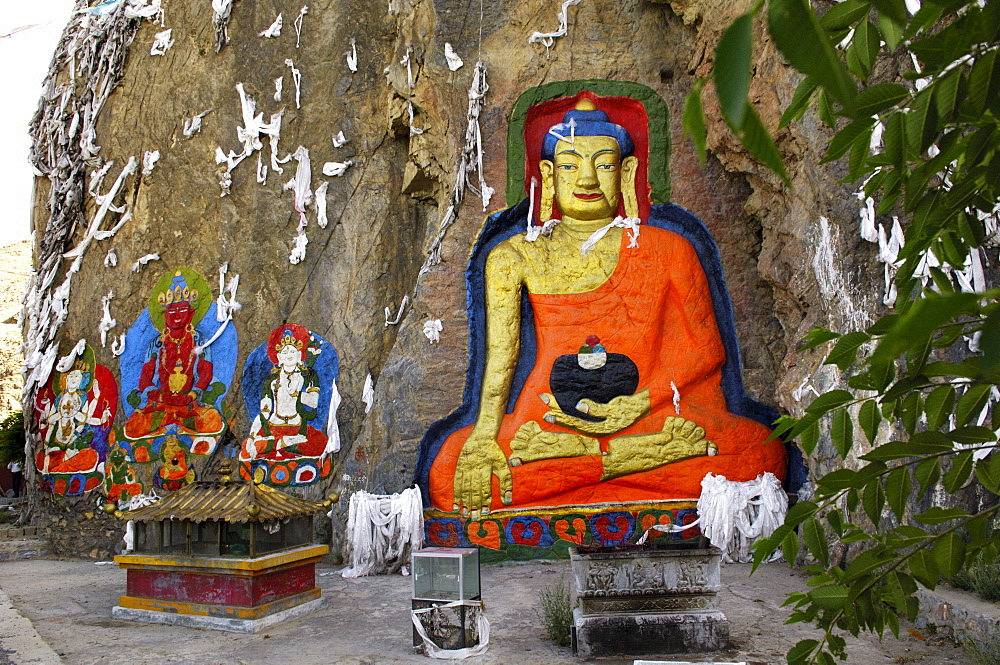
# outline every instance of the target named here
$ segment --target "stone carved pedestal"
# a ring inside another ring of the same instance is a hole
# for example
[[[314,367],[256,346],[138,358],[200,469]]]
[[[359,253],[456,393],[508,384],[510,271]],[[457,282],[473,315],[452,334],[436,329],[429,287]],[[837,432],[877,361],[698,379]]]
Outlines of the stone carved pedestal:
[[[571,564],[580,606],[574,610],[573,652],[584,657],[611,655],[622,653],[633,655],[704,652],[726,649],[729,642],[729,622],[718,608],[717,592],[720,588],[721,551],[713,547],[701,549],[667,545],[570,549]]]

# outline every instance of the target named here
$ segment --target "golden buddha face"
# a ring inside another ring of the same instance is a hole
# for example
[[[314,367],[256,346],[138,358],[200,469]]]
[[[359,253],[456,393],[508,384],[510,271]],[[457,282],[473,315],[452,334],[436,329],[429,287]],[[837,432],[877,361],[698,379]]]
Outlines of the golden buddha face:
[[[576,136],[572,143],[561,140],[557,142],[553,161],[543,160],[540,164],[545,194],[553,199],[565,219],[581,221],[604,221],[612,219],[617,213],[619,202],[624,190],[634,191],[634,181],[638,161],[633,155],[621,161],[620,150],[616,139],[606,136]]]

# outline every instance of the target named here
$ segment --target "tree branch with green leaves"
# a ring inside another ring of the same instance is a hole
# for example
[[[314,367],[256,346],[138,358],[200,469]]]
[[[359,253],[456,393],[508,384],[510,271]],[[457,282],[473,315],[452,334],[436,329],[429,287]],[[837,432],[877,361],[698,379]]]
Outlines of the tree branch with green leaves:
[[[797,560],[800,538],[817,564],[808,566],[811,591],[789,595],[790,622],[811,622],[824,632],[821,639],[800,641],[788,654],[789,664],[824,663],[847,657],[844,633],[899,631],[899,616],[915,618],[917,584],[932,588],[979,557],[996,560],[1000,542],[992,526],[1000,507],[1000,454],[994,452],[1000,420],[994,407],[1000,398],[1000,290],[989,288],[982,252],[1000,247],[1000,3],[938,0],[844,0],[819,13],[807,0],[759,0],[724,31],[715,53],[713,73],[696,82],[684,106],[684,126],[704,164],[708,148],[702,91],[711,82],[725,123],[751,154],[790,184],[779,150],[749,100],[754,20],[764,14],[771,41],[802,78],[776,129],[781,131],[812,108],[832,134],[821,163],[846,160],[846,183],[855,183],[877,217],[891,216],[904,233],[889,251],[884,227],[868,229],[868,241],[880,240],[891,309],[867,329],[838,332],[816,327],[805,336],[799,350],[828,346],[824,363],[838,367],[848,385],[819,395],[798,419],[784,415],[776,424],[775,435],[797,440],[807,455],[814,453],[822,435],[829,438],[844,467],[817,478],[815,500],[798,502],[777,532],[756,544],[755,567],[779,548],[790,562]],[[912,516],[912,497],[942,488],[951,495],[975,482],[989,498],[974,511],[936,506]],[[830,560],[830,536],[857,553],[848,564]],[[902,67],[891,81],[875,65],[889,57]]]

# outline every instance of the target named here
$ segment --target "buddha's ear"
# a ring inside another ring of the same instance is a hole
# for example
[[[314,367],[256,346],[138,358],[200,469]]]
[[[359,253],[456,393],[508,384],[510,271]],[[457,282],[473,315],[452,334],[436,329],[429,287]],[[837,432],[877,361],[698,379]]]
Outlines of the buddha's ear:
[[[542,183],[541,187],[539,213],[539,222],[544,223],[551,220],[553,204],[555,196],[554,175],[554,166],[552,162],[548,160],[541,160],[539,166]]]
[[[639,218],[639,209],[635,185],[635,181],[639,163],[635,156],[629,156],[623,160],[621,167],[621,190],[623,198],[623,205],[627,217]]]

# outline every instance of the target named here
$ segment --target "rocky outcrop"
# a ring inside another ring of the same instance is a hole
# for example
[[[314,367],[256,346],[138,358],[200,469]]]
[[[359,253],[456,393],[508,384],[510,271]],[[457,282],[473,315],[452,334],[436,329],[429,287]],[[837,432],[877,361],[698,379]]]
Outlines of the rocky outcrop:
[[[31,268],[31,245],[27,240],[0,248],[0,420],[21,409],[21,398],[23,361],[21,331],[18,321],[21,312],[24,290]]]
[[[80,243],[98,207],[85,179],[113,159],[99,193],[105,193],[131,156],[141,164],[125,178],[104,228],[132,213],[113,237],[90,242],[72,279],[66,314],[54,337],[62,356],[82,337],[94,345],[100,363],[117,370],[111,351],[97,342],[102,297],[114,289],[110,308],[120,334],[141,313],[154,283],[166,270],[187,265],[211,278],[223,264],[240,277],[236,316],[240,362],[282,321],[303,324],[335,345],[340,359],[340,425],[344,445],[329,483],[304,490],[313,499],[333,491],[398,491],[412,482],[418,442],[428,426],[461,403],[468,345],[464,275],[469,254],[487,211],[503,208],[507,113],[524,90],[549,81],[592,78],[635,80],[661,93],[673,114],[672,199],[704,219],[720,246],[737,320],[748,391],[753,398],[794,413],[799,407],[791,392],[806,380],[821,390],[840,378],[817,371],[819,354],[792,355],[794,342],[817,322],[836,329],[870,319],[878,301],[871,248],[856,236],[857,201],[833,171],[815,166],[828,133],[812,118],[778,135],[794,184],[788,188],[736,146],[716,113],[710,117],[710,161],[703,171],[679,124],[683,102],[697,76],[707,72],[717,36],[743,5],[727,2],[591,1],[569,8],[569,31],[549,48],[527,42],[532,31],[554,31],[559,3],[539,0],[478,4],[448,0],[322,0],[309,4],[298,36],[293,25],[300,4],[234,2],[228,25],[230,43],[216,53],[211,4],[163,1],[164,24],[135,18],[118,29],[136,31],[121,61],[120,80],[93,121],[97,155],[74,153],[73,159],[89,160],[74,189],[86,205],[70,209],[71,232],[50,226],[50,180],[39,178],[35,211],[36,263],[54,274],[50,292],[67,278],[73,259],[52,259]],[[485,181],[498,192],[486,206],[470,190],[440,245],[441,263],[421,273],[449,203],[467,127],[468,92],[477,55],[487,67],[489,88],[480,117]],[[328,225],[320,226],[316,207],[305,208],[307,245],[301,262],[289,263],[302,222],[287,184],[297,163],[271,164],[300,146],[310,151],[313,191],[324,181]],[[759,113],[772,127],[798,81],[764,39],[752,87]],[[238,128],[247,126],[238,85],[267,123],[283,111],[276,151],[263,134],[262,149],[231,169],[215,155],[244,149]],[[92,514],[95,498],[44,497],[37,503],[36,520],[55,529],[69,528],[64,502],[86,504],[77,513]],[[98,512],[79,552],[112,546],[108,518]],[[237,376],[229,390],[237,437],[248,431]],[[64,40],[53,85],[67,83],[73,63]],[[148,55],[155,35],[170,27],[174,44],[161,56]],[[422,330],[429,318],[442,321],[441,342],[431,345]],[[323,163],[351,161],[342,176],[321,176]],[[367,413],[361,392],[369,374],[374,382],[374,406]],[[280,11],[285,19],[280,37],[260,37]],[[452,72],[444,56],[449,42],[466,63]],[[144,154],[159,150],[159,159],[148,173],[141,169]],[[155,252],[160,259],[131,272],[135,260]],[[206,111],[199,132],[190,132],[189,119]],[[341,130],[350,141],[340,148],[330,140]],[[80,16],[67,29],[68,39],[80,33]],[[397,324],[391,324],[405,295],[409,300]],[[109,249],[117,254],[117,268],[105,265]],[[275,99],[275,78],[283,78],[281,101]],[[354,44],[358,71],[347,63]]]

